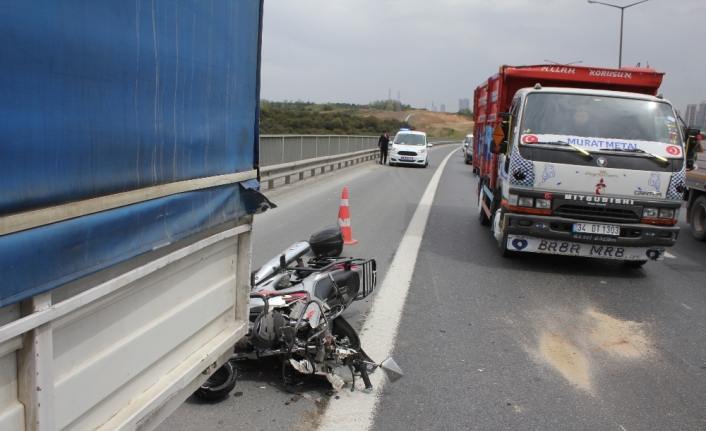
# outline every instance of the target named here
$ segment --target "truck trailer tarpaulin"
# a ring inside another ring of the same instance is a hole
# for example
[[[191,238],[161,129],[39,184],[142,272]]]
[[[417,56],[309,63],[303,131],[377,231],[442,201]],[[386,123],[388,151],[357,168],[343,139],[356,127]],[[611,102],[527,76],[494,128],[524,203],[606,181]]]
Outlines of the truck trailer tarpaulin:
[[[0,13],[0,279],[0,431],[91,429],[110,430],[153,429],[232,356],[233,346],[247,331],[253,216],[273,206],[258,190],[260,68],[263,0],[97,2],[84,0],[41,0],[3,4]]]
[[[0,165],[0,308],[216,225],[255,212],[242,195],[256,192],[237,183],[256,177],[258,158],[259,49],[261,5],[259,1],[171,2],[118,2],[108,6],[99,2],[38,1],[5,6],[0,13],[0,89]],[[92,213],[77,208],[77,202],[141,191],[131,204]],[[16,230],[31,216],[42,218],[44,225]],[[220,178],[216,188],[193,184],[203,178]],[[149,193],[179,183],[179,193]],[[72,215],[66,221],[60,214]]]

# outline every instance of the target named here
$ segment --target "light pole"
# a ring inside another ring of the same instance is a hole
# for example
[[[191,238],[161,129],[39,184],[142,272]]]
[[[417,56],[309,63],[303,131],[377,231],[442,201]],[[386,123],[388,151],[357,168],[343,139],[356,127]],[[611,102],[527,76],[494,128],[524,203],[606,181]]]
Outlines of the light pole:
[[[644,0],[625,6],[618,6],[597,1],[593,0],[588,0],[588,3],[595,4],[599,4],[617,8],[621,10],[621,17],[620,36],[619,59],[619,69],[622,65],[622,50],[623,28],[623,20],[624,10],[628,8],[650,0]]]

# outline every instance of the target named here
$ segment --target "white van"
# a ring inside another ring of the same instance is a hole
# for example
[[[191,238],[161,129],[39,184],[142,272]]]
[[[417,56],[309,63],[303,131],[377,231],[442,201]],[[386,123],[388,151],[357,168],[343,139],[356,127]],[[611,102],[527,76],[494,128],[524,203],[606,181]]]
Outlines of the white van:
[[[396,135],[391,144],[389,152],[389,165],[394,166],[399,164],[416,165],[427,167],[429,162],[428,157],[428,146],[426,134],[423,132],[401,129]]]

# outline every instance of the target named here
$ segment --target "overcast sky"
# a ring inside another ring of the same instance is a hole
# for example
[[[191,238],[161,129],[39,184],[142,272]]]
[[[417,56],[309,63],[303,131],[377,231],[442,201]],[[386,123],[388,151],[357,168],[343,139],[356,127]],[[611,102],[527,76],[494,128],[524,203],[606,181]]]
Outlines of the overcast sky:
[[[447,111],[457,111],[459,98],[472,98],[474,89],[502,65],[538,64],[548,60],[563,63],[582,61],[581,65],[617,68],[621,10],[580,0],[265,0],[262,64],[262,98],[275,101],[294,100],[366,104],[375,100],[387,99],[390,89],[395,100],[399,90],[402,102],[417,108],[446,105]],[[697,103],[706,98],[706,42],[705,38],[706,0],[652,0],[624,10],[623,66],[648,65],[666,73],[661,90],[683,114],[687,103]],[[607,0],[604,2],[624,6],[638,0]]]

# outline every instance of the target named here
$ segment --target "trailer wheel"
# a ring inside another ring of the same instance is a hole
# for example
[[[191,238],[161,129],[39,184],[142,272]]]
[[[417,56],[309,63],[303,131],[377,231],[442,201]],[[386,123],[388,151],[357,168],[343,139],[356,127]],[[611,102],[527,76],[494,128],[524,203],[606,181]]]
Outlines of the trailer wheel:
[[[706,241],[706,196],[701,195],[696,199],[693,206],[690,211],[691,215],[690,220],[690,229],[693,236],[700,241]]]
[[[479,219],[481,225],[485,226],[489,226],[490,224],[490,220],[487,216],[482,207],[482,202],[484,198],[483,197],[484,193],[482,189],[479,189],[478,199],[478,203]]]

